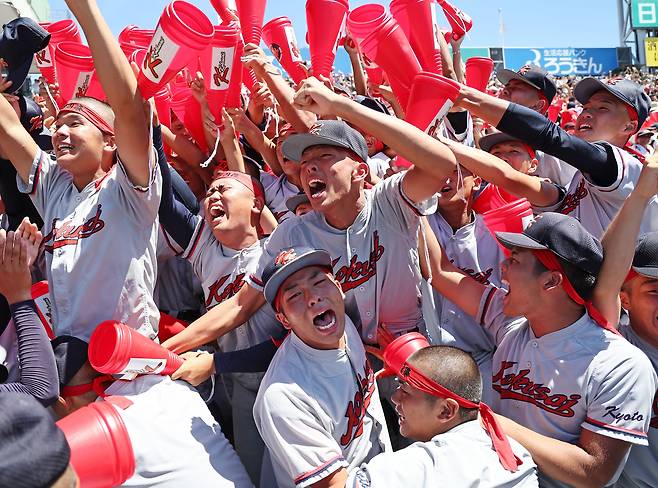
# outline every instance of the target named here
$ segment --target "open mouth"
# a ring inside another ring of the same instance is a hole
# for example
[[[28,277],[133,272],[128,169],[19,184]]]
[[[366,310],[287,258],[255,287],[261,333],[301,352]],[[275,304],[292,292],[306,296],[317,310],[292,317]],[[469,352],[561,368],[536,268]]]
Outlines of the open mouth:
[[[327,310],[319,314],[314,317],[313,322],[316,328],[320,331],[327,331],[336,325],[336,316],[334,310]]]
[[[225,217],[226,213],[221,207],[217,206],[213,206],[210,210],[210,216],[214,219],[218,219],[224,217]]]
[[[453,190],[452,186],[448,185],[445,185],[440,189],[440,193],[449,193]]]
[[[592,126],[588,124],[581,124],[578,128],[579,132],[580,131],[592,130]]]
[[[59,144],[57,147],[57,151],[59,155],[69,154],[73,149],[73,146],[69,144]]]
[[[311,198],[318,198],[322,196],[326,190],[326,183],[317,179],[309,181],[308,186],[309,184],[309,192]]]

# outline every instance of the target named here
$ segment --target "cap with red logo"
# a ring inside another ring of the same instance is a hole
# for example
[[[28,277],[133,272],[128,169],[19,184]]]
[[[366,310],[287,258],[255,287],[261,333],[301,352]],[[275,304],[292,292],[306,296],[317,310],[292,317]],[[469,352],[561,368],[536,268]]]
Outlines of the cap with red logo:
[[[294,246],[283,250],[267,265],[263,273],[264,293],[266,300],[274,307],[279,289],[286,279],[301,269],[312,266],[316,266],[332,270],[332,261],[328,252],[324,250],[311,248],[306,246]]]
[[[638,128],[641,126],[648,116],[651,106],[651,101],[644,91],[642,86],[630,80],[620,78],[616,79],[602,80],[595,78],[585,78],[578,83],[574,89],[574,96],[580,103],[584,104],[588,102],[592,95],[599,91],[604,90],[608,92],[627,105],[630,109],[629,114],[631,118],[638,121]]]
[[[546,99],[549,105],[550,105],[557,92],[556,85],[546,71],[535,65],[525,65],[516,72],[508,69],[500,69],[496,72],[496,76],[499,81],[505,85],[512,80],[517,80],[530,86],[540,91]]]
[[[287,138],[282,147],[283,155],[288,159],[294,161],[301,161],[302,155],[305,150],[311,147],[321,145],[326,145],[340,147],[353,151],[361,161],[366,162],[368,158],[368,150],[366,142],[363,136],[356,130],[343,121],[331,120],[320,120],[306,133],[300,133],[294,134]]]

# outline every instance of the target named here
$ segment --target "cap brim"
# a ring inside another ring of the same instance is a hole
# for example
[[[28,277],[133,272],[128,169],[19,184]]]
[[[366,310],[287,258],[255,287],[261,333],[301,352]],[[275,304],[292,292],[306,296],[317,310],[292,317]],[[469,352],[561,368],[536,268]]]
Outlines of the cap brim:
[[[507,134],[502,132],[497,132],[481,137],[479,143],[480,149],[486,152],[490,152],[490,151],[495,145],[506,142],[523,142]]]
[[[304,133],[300,134],[294,134],[288,137],[282,145],[282,150],[284,157],[292,161],[301,162],[302,155],[305,150],[310,147],[320,145],[327,145],[350,149],[347,145],[339,141],[336,141],[330,138],[309,133]]]
[[[658,267],[635,267],[634,265],[633,269],[639,274],[646,277],[658,279]]]
[[[298,271],[307,267],[316,266],[332,268],[331,260],[326,252],[321,250],[313,250],[296,258],[288,264],[282,267],[273,274],[265,284],[263,292],[266,299],[273,306],[278,290],[287,278]]]
[[[540,87],[529,81],[524,77],[520,75],[516,72],[508,69],[500,69],[496,72],[496,76],[499,81],[505,85],[512,79],[517,80],[526,84],[536,89],[541,91]]]
[[[505,232],[496,232],[495,235],[498,241],[505,247],[509,249],[516,247],[539,250],[545,250],[549,248],[541,244],[526,235],[521,233]]]
[[[309,203],[308,195],[304,194],[300,194],[291,197],[286,200],[286,206],[290,212],[294,213],[299,205],[303,203]]]
[[[592,78],[585,78],[575,85],[573,93],[576,99],[583,105],[588,102],[592,95],[599,91],[604,90],[606,91],[622,102],[634,108],[632,103],[621,96],[618,92],[613,91],[612,86],[602,82],[598,79]]]

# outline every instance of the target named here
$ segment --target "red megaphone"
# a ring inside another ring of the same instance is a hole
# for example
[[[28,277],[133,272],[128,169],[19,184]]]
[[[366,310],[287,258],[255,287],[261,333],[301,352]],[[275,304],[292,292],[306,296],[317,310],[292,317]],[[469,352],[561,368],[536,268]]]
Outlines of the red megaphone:
[[[341,31],[344,29],[348,9],[347,2],[339,0],[306,0],[306,13],[309,45],[313,75],[330,77]]]
[[[35,54],[36,64],[41,73],[50,85],[57,82],[54,56],[56,48],[59,43],[67,41],[69,42],[82,43],[78,28],[73,20],[68,19],[52,23],[42,23],[42,25],[51,35],[50,41],[47,47]]]
[[[183,0],[173,0],[164,10],[149,46],[138,79],[138,84],[143,97],[147,99],[154,95],[185,66],[189,65],[210,42],[214,32],[213,25],[203,12],[193,5]]]
[[[531,205],[527,199],[522,198],[493,209],[482,214],[485,224],[491,233],[495,236],[496,232],[506,232],[521,233],[528,224],[533,219],[533,213]],[[510,251],[506,247],[499,243],[500,246],[506,256],[510,256]]]
[[[129,25],[122,30],[118,37],[119,46],[128,58],[137,48],[147,50],[154,33],[154,30],[141,29],[134,25]]]
[[[452,39],[457,40],[464,36],[472,27],[473,21],[470,16],[458,8],[454,6],[445,0],[438,0],[439,5],[443,8],[444,13],[452,29]]]
[[[513,195],[493,184],[489,184],[474,198],[472,205],[472,209],[477,213],[483,214],[491,210],[494,210],[507,204],[518,200],[518,196]]]
[[[55,62],[60,94],[65,103],[74,98],[86,96],[94,97],[100,100],[105,100],[105,95],[95,73],[94,64],[90,48],[80,43],[66,41],[58,43],[55,53]]]
[[[416,332],[407,333],[397,338],[387,345],[383,353],[385,371],[384,375],[395,375],[399,374],[403,366],[408,360],[413,353],[430,345],[426,337],[421,334]]]
[[[227,24],[233,21],[238,21],[237,8],[235,0],[209,0],[219,15],[222,20],[222,23]]]
[[[131,441],[122,417],[111,403],[107,401],[98,401],[81,408],[57,422],[58,427],[63,431],[70,447],[71,455],[70,461],[80,481],[81,488],[105,488],[121,485],[133,475],[136,465]]]
[[[262,37],[272,53],[296,84],[299,83],[307,77],[305,69],[303,67],[303,62],[291,21],[288,17],[283,16],[272,19],[263,26],[262,31]]]
[[[179,356],[168,350],[126,325],[116,321],[108,320],[99,324],[92,334],[89,343],[88,353],[91,366],[96,370],[102,373],[132,377],[142,374],[153,374],[168,375],[177,370],[183,362]]]
[[[207,153],[208,148],[203,125],[203,117],[201,107],[199,103],[192,94],[191,89],[185,88],[175,92],[172,96],[170,102],[170,106],[176,116],[183,124],[191,137],[202,152]]]
[[[494,63],[492,59],[485,57],[472,57],[467,60],[465,69],[466,83],[469,87],[476,89],[482,92],[486,92],[486,88],[493,71]]]
[[[258,45],[260,42],[265,9],[266,4],[266,0],[236,0],[241,32],[245,44],[252,43]]]
[[[434,10],[430,0],[407,0],[401,5],[406,7],[406,16],[408,19],[409,25],[414,27],[410,31],[410,36],[409,41],[424,71],[438,74],[442,74],[442,61],[439,41],[435,32],[434,15]]]

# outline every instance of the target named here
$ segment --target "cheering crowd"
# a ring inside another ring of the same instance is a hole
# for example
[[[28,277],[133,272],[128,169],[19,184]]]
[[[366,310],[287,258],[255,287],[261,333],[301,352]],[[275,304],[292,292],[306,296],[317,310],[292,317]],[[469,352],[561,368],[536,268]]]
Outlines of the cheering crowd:
[[[25,17],[10,21],[0,33],[0,214],[0,487],[140,486],[337,487],[471,487],[658,487],[658,130],[657,82],[633,67],[605,77],[554,78],[537,66],[495,70],[490,59],[461,60],[460,45],[473,20],[446,0],[393,0],[389,11],[376,3],[350,10],[347,0],[307,0],[311,62],[302,60],[284,16],[263,24],[264,0],[211,0],[222,21],[216,27],[191,3],[173,0],[152,32],[128,26],[116,40],[95,0],[65,0],[87,42],[83,45],[75,23],[63,20],[71,39],[62,40],[61,23],[39,24]],[[346,49],[354,70],[348,75],[331,72],[335,49]],[[34,94],[25,83],[34,56],[43,75]],[[451,29],[442,33],[428,13],[432,7],[444,12]],[[261,34],[273,57],[259,46]]]

